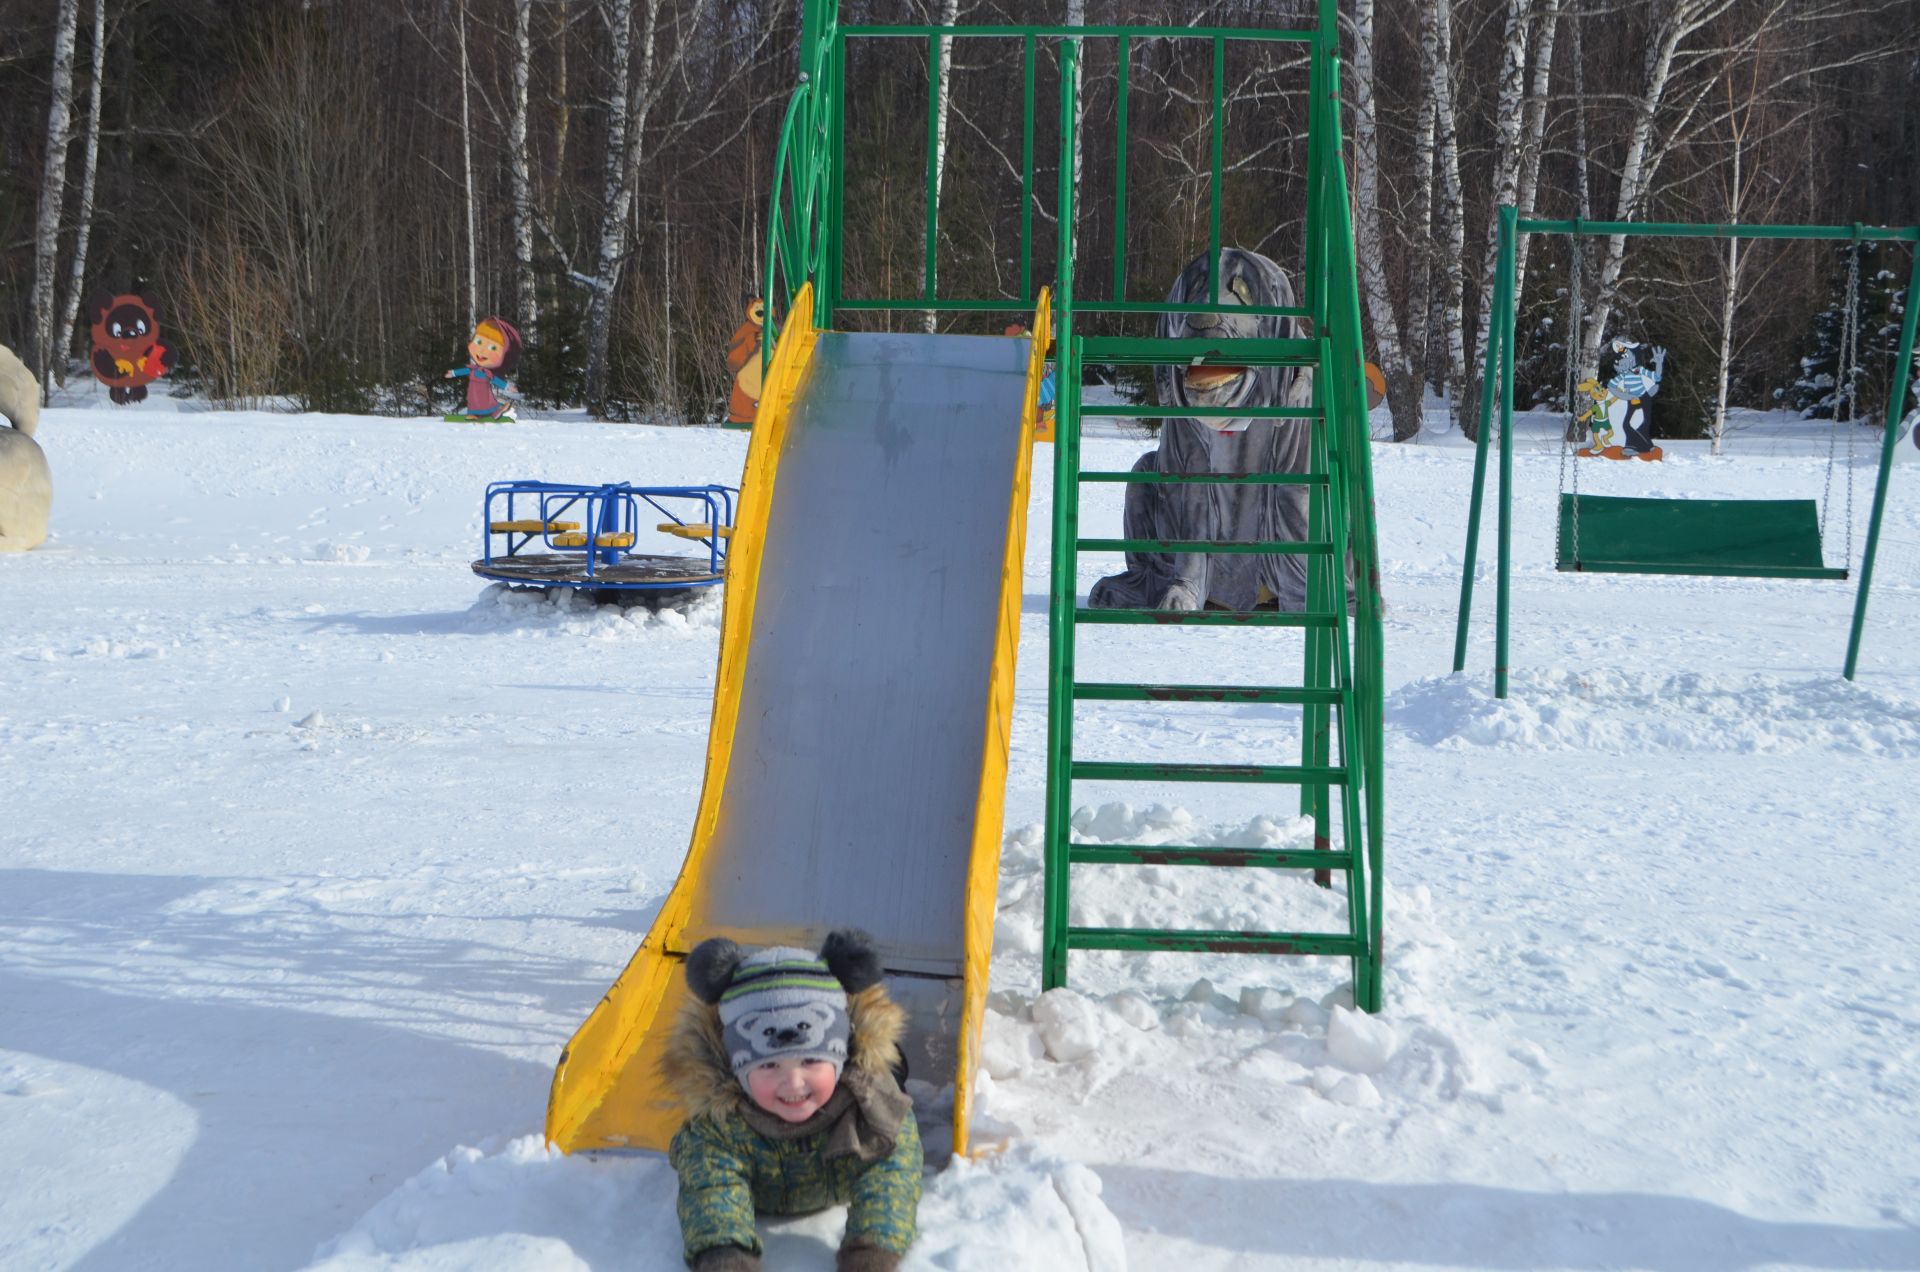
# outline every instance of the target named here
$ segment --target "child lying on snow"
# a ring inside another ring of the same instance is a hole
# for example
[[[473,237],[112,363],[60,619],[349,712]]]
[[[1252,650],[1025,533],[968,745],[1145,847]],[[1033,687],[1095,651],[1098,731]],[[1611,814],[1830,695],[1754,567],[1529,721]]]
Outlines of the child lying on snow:
[[[837,1262],[838,1272],[892,1272],[915,1237],[924,1158],[911,1104],[895,1077],[906,1013],[888,997],[869,936],[853,929],[831,932],[817,957],[803,950],[779,946],[747,955],[731,940],[711,938],[691,951],[685,970],[692,993],[661,1063],[666,1080],[685,1105],[688,1119],[671,1143],[670,1160],[679,1177],[678,1214],[687,1262],[695,1272],[756,1272],[762,1266],[754,1213],[797,1216],[842,1203],[850,1207]]]

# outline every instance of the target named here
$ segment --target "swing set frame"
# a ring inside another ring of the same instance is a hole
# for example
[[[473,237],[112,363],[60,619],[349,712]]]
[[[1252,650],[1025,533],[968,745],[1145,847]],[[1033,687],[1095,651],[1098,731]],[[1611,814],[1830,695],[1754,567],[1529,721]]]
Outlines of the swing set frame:
[[[1826,240],[1833,241],[1903,241],[1913,246],[1900,345],[1889,395],[1869,526],[1860,570],[1843,675],[1854,679],[1890,477],[1894,448],[1913,362],[1920,305],[1920,226],[1895,227],[1743,224],[1708,224],[1520,219],[1513,205],[1501,205],[1498,214],[1498,267],[1489,312],[1489,328],[1453,666],[1454,672],[1464,670],[1495,397],[1499,405],[1499,503],[1497,523],[1495,697],[1508,697],[1511,594],[1512,432],[1515,328],[1517,308],[1516,247],[1521,234],[1553,234],[1580,237],[1657,237]],[[1768,570],[1712,570],[1645,567],[1623,572],[1770,574]],[[1833,577],[1831,571],[1799,577]]]

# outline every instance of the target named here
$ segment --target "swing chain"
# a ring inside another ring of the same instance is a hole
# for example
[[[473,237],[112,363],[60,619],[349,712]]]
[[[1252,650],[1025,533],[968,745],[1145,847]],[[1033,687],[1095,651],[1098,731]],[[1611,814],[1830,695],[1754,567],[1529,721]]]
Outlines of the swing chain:
[[[1846,561],[1851,562],[1854,437],[1852,427],[1858,356],[1858,324],[1860,249],[1857,239],[1851,246],[1838,351],[1828,452],[1821,503],[1820,534],[1824,540],[1830,511],[1832,477],[1837,455],[1837,438],[1841,429],[1847,429],[1848,444],[1847,451]],[[1843,422],[1843,403],[1847,411]]]
[[[1560,452],[1559,492],[1566,493],[1568,454],[1579,428],[1579,399],[1577,387],[1583,346],[1582,242],[1577,233],[1570,241],[1569,318],[1566,335],[1565,388],[1568,419],[1562,434]],[[1580,562],[1580,520],[1579,463],[1573,464],[1571,515],[1570,519],[1572,563],[1577,570]],[[1556,566],[1564,566],[1568,562],[1557,559]],[[1589,425],[1589,439],[1593,436]]]

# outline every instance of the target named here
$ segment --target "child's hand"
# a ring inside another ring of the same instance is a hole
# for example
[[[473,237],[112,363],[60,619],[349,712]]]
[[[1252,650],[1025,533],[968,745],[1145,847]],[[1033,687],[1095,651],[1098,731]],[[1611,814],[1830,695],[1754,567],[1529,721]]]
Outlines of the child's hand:
[[[519,391],[516,384],[510,381],[505,384],[506,391],[510,393],[518,393]]]
[[[443,378],[455,378],[455,371],[451,369],[444,374]]]

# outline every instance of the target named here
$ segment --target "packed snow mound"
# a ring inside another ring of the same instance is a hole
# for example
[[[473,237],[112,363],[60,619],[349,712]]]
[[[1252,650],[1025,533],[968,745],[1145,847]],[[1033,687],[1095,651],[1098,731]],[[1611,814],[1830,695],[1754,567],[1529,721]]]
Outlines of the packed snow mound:
[[[928,1188],[919,1208],[920,1237],[903,1262],[901,1272],[1003,1272],[1014,1269],[1123,1272],[1127,1265],[1121,1224],[1102,1199],[1102,1181],[1093,1170],[1023,1143],[981,1160],[956,1159]]]
[[[678,1272],[685,1267],[675,1207],[677,1183],[670,1165],[656,1154],[600,1159],[563,1155],[532,1134],[486,1147],[461,1147],[403,1184],[348,1231],[318,1249],[308,1272],[566,1272],[615,1267],[643,1272]],[[979,1162],[957,1159],[928,1181],[919,1211],[920,1237],[902,1265],[902,1272],[1125,1272],[1122,1226],[1101,1199],[1102,1180],[1085,1166],[1020,1145]],[[830,1272],[845,1225],[844,1207],[760,1225],[769,1266],[798,1272]]]
[[[1828,751],[1891,759],[1920,757],[1920,702],[1834,677],[1800,681],[1765,675],[1655,674],[1557,669],[1513,674],[1508,699],[1495,699],[1488,678],[1456,674],[1413,681],[1388,696],[1386,723],[1422,744],[1449,749],[1488,748],[1549,751],[1757,753]]]
[[[470,631],[530,637],[616,641],[709,633],[718,629],[722,610],[719,587],[709,588],[682,607],[666,607],[654,612],[644,606],[597,602],[573,588],[531,589],[495,583],[487,587],[468,610],[465,624]]]
[[[370,1272],[375,1269],[415,1272],[480,1272],[483,1268],[572,1272],[598,1266],[680,1268],[672,1170],[660,1159],[600,1161],[563,1155],[533,1134],[498,1145],[458,1148],[411,1179],[379,1203],[350,1230],[317,1250],[312,1272]],[[658,1261],[634,1261],[635,1251],[658,1251]]]
[[[1076,866],[1070,898],[1071,923],[1081,926],[1168,928],[1193,927],[1229,930],[1338,930],[1345,922],[1344,879],[1337,879],[1335,890],[1318,888],[1301,872],[1259,871],[1213,871],[1172,865]],[[1150,846],[1167,845],[1233,848],[1307,848],[1312,844],[1312,820],[1290,815],[1258,815],[1241,824],[1204,825],[1185,809],[1156,804],[1140,809],[1118,802],[1077,810],[1072,819],[1075,842]],[[1003,847],[995,949],[1036,955],[1041,947],[1044,911],[1043,830],[1035,824],[1011,833]]]

